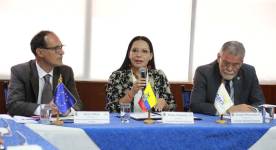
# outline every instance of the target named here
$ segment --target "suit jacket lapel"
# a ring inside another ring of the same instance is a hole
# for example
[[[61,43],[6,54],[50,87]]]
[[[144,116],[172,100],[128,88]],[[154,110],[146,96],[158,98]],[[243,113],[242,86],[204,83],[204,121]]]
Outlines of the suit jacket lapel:
[[[214,100],[215,100],[218,90],[222,82],[222,77],[219,75],[215,77],[217,78],[215,81],[215,86],[216,90],[215,88],[216,92],[215,90]]]
[[[240,94],[242,86],[241,84],[243,83],[241,81],[242,79],[239,74],[234,78],[233,82],[234,92],[234,104],[239,104],[241,93]]]
[[[31,68],[30,75],[30,80],[32,87],[33,92],[35,96],[35,99],[39,98],[38,97],[39,83],[39,79],[37,70],[35,60],[33,60],[32,62],[31,60],[30,67]]]
[[[216,91],[211,93],[214,93],[213,98],[213,102],[215,100],[216,96],[218,90],[220,85],[221,85],[222,79],[222,75],[221,77],[218,64],[216,61],[214,63],[215,67],[214,66],[215,70],[213,76],[214,74],[214,82],[213,80],[214,86],[212,85],[211,84],[210,88],[214,87],[216,89],[212,89]]]

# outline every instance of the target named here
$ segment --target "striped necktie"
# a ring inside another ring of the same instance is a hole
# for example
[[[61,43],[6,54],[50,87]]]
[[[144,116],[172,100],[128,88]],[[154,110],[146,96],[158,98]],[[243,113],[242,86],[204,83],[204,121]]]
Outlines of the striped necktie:
[[[45,82],[42,92],[41,100],[41,104],[47,104],[51,101],[53,96],[51,82],[50,84],[50,79],[51,75],[49,74],[48,74],[43,77]]]
[[[231,94],[230,85],[230,80],[225,80],[224,85],[225,83],[225,87],[230,97]]]

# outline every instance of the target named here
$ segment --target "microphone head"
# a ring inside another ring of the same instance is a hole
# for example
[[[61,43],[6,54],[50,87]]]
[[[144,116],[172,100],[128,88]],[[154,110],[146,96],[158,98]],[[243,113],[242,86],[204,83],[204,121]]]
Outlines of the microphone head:
[[[142,67],[142,68],[139,69],[140,71],[141,78],[146,78],[146,69]]]

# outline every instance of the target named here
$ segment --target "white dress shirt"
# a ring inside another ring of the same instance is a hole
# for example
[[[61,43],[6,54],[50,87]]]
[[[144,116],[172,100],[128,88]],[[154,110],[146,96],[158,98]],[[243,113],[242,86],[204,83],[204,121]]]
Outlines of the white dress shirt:
[[[39,84],[38,97],[37,104],[44,105],[42,104],[41,103],[41,99],[43,88],[45,83],[44,78],[45,75],[49,74],[51,75],[50,80],[51,85],[53,86],[53,70],[48,73],[43,70],[36,61],[36,66],[38,74],[39,80]],[[40,107],[37,107],[34,113],[34,115],[40,115]]]

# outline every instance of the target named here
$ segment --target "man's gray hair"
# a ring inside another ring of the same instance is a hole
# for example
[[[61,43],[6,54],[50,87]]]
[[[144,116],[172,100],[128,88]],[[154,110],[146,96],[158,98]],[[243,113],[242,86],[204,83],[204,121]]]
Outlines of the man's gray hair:
[[[242,43],[237,41],[229,41],[225,43],[224,43],[222,47],[220,52],[223,53],[225,52],[232,55],[237,56],[241,56],[243,59],[245,55],[245,49]]]

